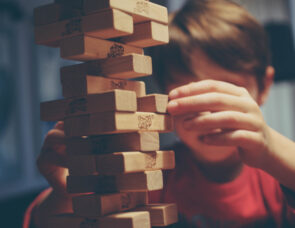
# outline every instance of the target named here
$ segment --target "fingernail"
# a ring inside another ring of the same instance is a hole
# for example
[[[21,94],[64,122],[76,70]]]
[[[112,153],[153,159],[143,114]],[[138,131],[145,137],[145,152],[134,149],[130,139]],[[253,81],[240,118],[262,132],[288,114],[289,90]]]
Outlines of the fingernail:
[[[174,109],[178,107],[178,103],[175,101],[171,101],[168,103],[168,107],[166,108],[170,109]]]
[[[178,94],[177,90],[172,90],[169,94],[169,98],[171,99],[175,99],[178,95]]]

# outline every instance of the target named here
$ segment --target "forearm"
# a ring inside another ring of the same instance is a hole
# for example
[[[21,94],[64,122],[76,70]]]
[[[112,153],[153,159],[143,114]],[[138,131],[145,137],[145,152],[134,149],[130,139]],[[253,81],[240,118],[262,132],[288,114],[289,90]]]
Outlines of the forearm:
[[[72,202],[71,197],[67,196],[57,195],[54,191],[50,191],[45,195],[43,199],[41,199],[35,207],[32,213],[32,221],[34,225],[38,228],[44,227],[44,226],[48,221],[52,215],[64,213],[71,213],[72,211]]]
[[[277,179],[281,184],[295,191],[295,143],[284,136],[280,134],[269,127],[270,131],[271,152],[270,150],[265,157],[263,164],[261,168]]]

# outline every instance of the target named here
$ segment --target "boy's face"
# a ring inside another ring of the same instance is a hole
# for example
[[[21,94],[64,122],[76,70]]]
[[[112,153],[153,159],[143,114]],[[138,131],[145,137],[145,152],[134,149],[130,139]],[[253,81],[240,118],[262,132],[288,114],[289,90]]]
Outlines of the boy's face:
[[[195,76],[187,75],[176,75],[179,80],[177,83],[172,84],[167,87],[168,92],[177,87],[190,83],[210,79],[228,82],[247,89],[250,94],[257,103],[259,103],[259,95],[260,97],[258,86],[256,79],[253,75],[249,75],[242,73],[241,74],[237,73],[230,72],[222,68],[207,58],[207,56],[201,52],[197,52],[192,59],[192,63],[194,67],[195,71]],[[201,113],[189,114],[175,117],[175,123],[176,131],[181,140],[193,151],[194,155],[199,161],[207,163],[211,163],[222,162],[230,159],[238,162],[239,158],[237,150],[235,147],[230,147],[210,146],[204,143],[199,138],[209,133],[214,133],[212,132],[202,132],[197,130],[191,131],[185,129],[184,124],[184,120],[192,118],[198,115],[206,115],[206,111],[205,113]],[[213,131],[218,131],[221,129],[216,129]]]

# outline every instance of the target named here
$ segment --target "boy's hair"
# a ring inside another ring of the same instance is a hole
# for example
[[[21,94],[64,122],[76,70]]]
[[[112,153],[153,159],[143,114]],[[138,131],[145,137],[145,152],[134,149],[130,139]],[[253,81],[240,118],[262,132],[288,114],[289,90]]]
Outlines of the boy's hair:
[[[191,57],[193,54],[194,50],[200,49],[207,55],[210,60],[229,71],[236,72],[250,73],[256,77],[260,91],[263,87],[263,81],[265,74],[266,68],[270,63],[270,50],[269,52],[267,37],[263,28],[244,8],[233,2],[226,0],[189,0],[180,11],[174,14],[170,15],[170,22],[169,26],[170,40],[170,44],[150,49],[153,58],[154,72],[161,88],[165,90],[169,84],[178,81],[180,73],[193,76],[193,67],[190,62]]]

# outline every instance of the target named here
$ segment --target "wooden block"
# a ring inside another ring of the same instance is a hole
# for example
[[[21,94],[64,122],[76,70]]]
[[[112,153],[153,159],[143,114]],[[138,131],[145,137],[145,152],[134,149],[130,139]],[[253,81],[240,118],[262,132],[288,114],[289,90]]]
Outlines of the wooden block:
[[[146,171],[141,173],[137,173],[121,174],[114,176],[93,176],[95,175],[87,176],[67,176],[67,191],[70,193],[86,193],[93,192],[101,194],[121,192],[131,192],[148,191],[159,190],[163,188],[163,180],[162,171],[159,170],[155,171]]]
[[[137,103],[138,111],[143,112],[147,112],[166,113],[167,111],[168,99],[168,95],[160,94],[151,94],[146,96],[138,98],[137,99]]]
[[[128,90],[136,92],[137,97],[141,97],[146,95],[145,83],[140,81],[130,81],[119,79],[115,79],[95,76],[85,75],[77,75],[63,74],[61,78],[63,93],[64,98],[78,97],[87,96],[87,95],[105,92],[116,89]]]
[[[65,118],[65,132],[66,136],[71,137],[75,137],[95,135],[111,134],[124,133],[138,131],[149,131],[168,132],[173,130],[172,118],[167,114],[158,114],[146,112],[126,113],[128,112],[107,112],[105,113],[98,113],[72,117]]]
[[[133,33],[133,20],[131,16],[127,14],[117,10],[107,10],[99,13],[81,17],[78,17],[46,25],[43,25],[35,27],[35,40],[37,44],[52,46],[56,47],[60,45],[60,40],[74,36],[85,34],[89,36],[105,39],[119,37]]]
[[[143,54],[143,49],[130,46],[126,45],[116,42],[109,41],[91,37],[83,35],[68,38],[61,41],[60,48],[61,57],[65,59],[81,61],[85,61],[101,59],[106,58],[112,58],[128,54],[136,53],[137,54]]]
[[[175,156],[173,151],[162,151],[140,152],[136,152],[118,152],[110,154],[104,155],[84,155],[68,156],[67,162],[67,166],[69,170],[70,175],[78,176],[97,175],[97,174],[104,175],[113,175],[127,173],[139,172],[156,170],[160,170],[175,169]]]
[[[66,7],[60,4],[51,3],[46,5],[41,6],[34,9],[34,25],[37,26],[49,24],[75,17],[83,16],[82,15],[82,11],[77,9],[74,9],[70,7]]]
[[[116,9],[132,14],[134,19],[135,23],[148,21],[153,20],[161,23],[168,24],[168,12],[166,7],[153,3],[147,1],[139,0],[84,0],[84,10],[86,14],[91,14],[103,10],[110,9],[108,8]]]
[[[107,135],[95,137],[88,137],[68,139],[67,138],[66,145],[67,154],[72,155],[83,155],[100,154],[104,154],[116,152],[133,151],[155,151],[159,150],[160,146],[159,137],[159,133],[155,132],[132,132],[134,133],[117,134],[111,135]]]
[[[134,78],[151,75],[152,73],[152,62],[151,57],[137,54],[131,54],[129,55],[122,56],[115,58],[110,58],[91,61],[84,63],[67,66],[61,68],[61,77],[67,77],[71,76],[82,77],[88,75],[96,75],[114,78],[123,79],[127,79]]]
[[[114,176],[103,176],[93,175],[89,175],[87,176],[67,176],[67,192],[70,193],[86,193],[93,192],[101,194],[114,193],[118,192],[117,186],[116,183],[116,177]]]
[[[174,156],[175,156],[173,151],[153,151],[151,152],[121,152],[110,154],[104,155],[100,155],[96,156],[96,165],[98,173],[105,175],[113,175],[121,173],[143,172],[144,171],[158,170],[175,169],[175,161]]]
[[[55,2],[66,6],[80,9],[83,9],[83,0],[55,0]]]
[[[150,221],[150,217],[148,212],[142,212],[126,212],[115,214],[100,218],[91,218],[80,217],[73,214],[65,214],[53,216],[46,227],[47,228],[102,228],[150,228],[151,226]]]
[[[136,209],[136,211],[147,211],[150,213],[151,225],[154,226],[168,226],[170,225],[178,222],[178,215],[177,208],[176,204],[151,204]]]
[[[168,26],[153,21],[150,21],[141,23],[134,25],[134,33],[130,35],[121,38],[119,41],[132,46],[146,48],[144,47],[149,47],[166,44],[169,42],[169,35]]]
[[[94,155],[80,155],[74,156],[68,155],[67,158],[67,162],[66,160],[68,171],[69,169],[69,174],[73,176],[81,176],[94,175],[98,175],[96,164],[96,156]]]
[[[92,195],[84,195],[73,197],[73,209],[75,214],[79,216],[88,217],[97,217],[104,216],[108,214],[121,212],[132,209],[136,207],[146,205],[148,200],[147,192],[130,192],[128,193],[120,193],[104,195],[90,194]]]
[[[136,98],[136,94],[132,91],[122,90],[113,90],[113,91],[97,94],[88,95],[87,97],[78,98],[74,99],[65,99],[53,101],[45,102],[41,103],[40,110],[41,120],[46,121],[57,121],[62,120],[66,117],[73,116],[95,113],[113,111],[118,111],[135,112],[137,108]]]
[[[163,177],[162,172],[161,170],[157,170],[155,171],[147,171],[140,173],[138,173],[120,174],[116,176],[116,181],[118,189],[121,192],[136,191],[150,191],[159,190],[163,188]]]

